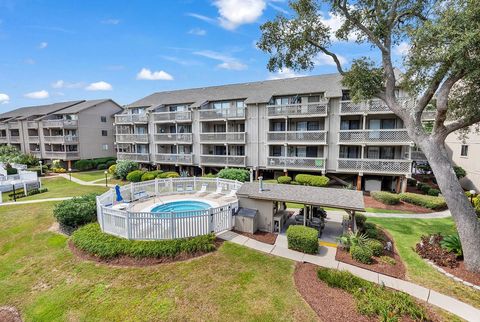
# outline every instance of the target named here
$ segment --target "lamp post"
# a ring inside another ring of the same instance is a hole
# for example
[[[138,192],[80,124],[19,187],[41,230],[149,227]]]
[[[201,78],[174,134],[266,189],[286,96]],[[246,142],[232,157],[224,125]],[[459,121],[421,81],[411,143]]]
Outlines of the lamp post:
[[[476,193],[476,191],[472,189],[473,190],[468,191],[470,192],[470,199],[472,206],[473,204],[473,199]]]
[[[105,186],[108,187],[108,177],[107,174],[108,176],[108,171],[106,170],[104,171],[105,177]]]
[[[43,175],[43,171],[42,162],[43,164],[42,160],[39,160],[40,170],[41,177]]]
[[[70,181],[72,180],[71,171],[73,170],[70,168],[68,168],[69,173],[69,177]]]
[[[12,184],[13,196],[14,202],[16,202],[16,195],[15,184],[14,183]]]

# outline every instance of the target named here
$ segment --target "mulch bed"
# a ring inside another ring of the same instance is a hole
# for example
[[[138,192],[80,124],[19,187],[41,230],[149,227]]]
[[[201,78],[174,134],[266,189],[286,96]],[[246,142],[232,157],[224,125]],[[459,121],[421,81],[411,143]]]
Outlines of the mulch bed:
[[[393,246],[393,252],[385,252],[385,256],[389,256],[395,260],[395,265],[391,265],[387,263],[383,262],[377,257],[373,257],[373,264],[364,264],[353,260],[349,252],[345,250],[338,246],[335,258],[338,261],[342,262],[366,269],[372,271],[393,277],[401,279],[405,279],[406,269],[404,264],[401,258],[396,251],[394,242],[390,235],[384,231],[378,228],[384,239],[391,242]]]
[[[480,273],[475,273],[467,270],[463,261],[459,261],[458,266],[454,268],[446,267],[442,267],[445,271],[463,280],[471,283],[475,285],[480,286]]]
[[[13,307],[7,306],[2,306],[4,307],[0,307],[0,321],[5,322],[22,322],[21,316],[17,309]]]
[[[277,237],[277,234],[266,232],[264,232],[258,231],[253,234],[250,233],[233,230],[234,232],[242,235],[255,240],[272,245],[274,245]]]
[[[406,211],[410,213],[429,213],[433,212],[432,210],[415,205],[407,203],[400,201],[400,203],[396,205],[386,205],[374,199],[370,196],[364,196],[365,207],[368,208],[374,208],[391,210]]]
[[[74,255],[84,260],[88,260],[113,266],[138,267],[142,267],[175,262],[186,261],[204,256],[212,253],[216,251],[210,252],[184,253],[174,257],[154,258],[136,258],[128,256],[122,256],[114,258],[108,259],[103,259],[88,253],[75,247],[74,243],[69,240],[68,246]],[[216,250],[220,247],[223,242],[224,241],[220,239],[216,239],[215,242]]]

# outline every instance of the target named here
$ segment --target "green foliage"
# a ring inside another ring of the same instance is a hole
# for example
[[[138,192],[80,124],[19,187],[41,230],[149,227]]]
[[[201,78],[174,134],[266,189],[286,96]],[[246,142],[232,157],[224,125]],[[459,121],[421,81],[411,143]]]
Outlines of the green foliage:
[[[187,239],[181,239],[157,241],[135,241],[117,237],[102,232],[98,223],[92,223],[81,228],[75,231],[72,236],[72,241],[76,247],[94,256],[105,259],[109,259],[121,256],[128,256],[136,258],[173,258],[183,253],[187,253],[192,254],[200,252],[210,252],[215,250],[215,234],[210,234]]]
[[[405,202],[417,205],[426,208],[434,210],[437,210],[445,208],[447,206],[444,198],[442,197],[438,197],[422,195],[413,193],[407,193],[409,192],[400,194],[400,199]]]
[[[53,212],[54,216],[62,228],[68,231],[74,230],[81,226],[91,222],[96,221],[96,194],[89,194],[81,197],[75,197],[69,200],[65,200],[55,205]]]
[[[477,197],[475,197],[472,199],[473,203],[473,205],[475,209],[477,216],[480,216],[480,195],[477,195]]]
[[[112,167],[111,166],[116,164],[116,161],[114,160],[110,160],[105,163],[107,167],[108,168]]]
[[[116,164],[111,165],[108,169],[108,173],[115,176],[116,174]]]
[[[51,169],[53,170],[57,169],[61,169],[62,168],[62,164],[61,160],[52,160]]]
[[[8,145],[0,146],[0,162],[5,163],[13,163],[22,164],[26,165],[30,167],[39,165],[38,159],[34,156],[30,154],[25,154],[18,150],[13,146]]]
[[[351,256],[354,260],[364,264],[370,264],[373,262],[372,258],[373,254],[373,250],[366,246],[354,245],[353,244],[350,248],[350,254]]]
[[[381,239],[382,235],[381,235],[379,230],[375,224],[367,222],[368,223],[365,223],[363,230],[364,234],[370,239]]]
[[[462,167],[458,166],[453,166],[454,171],[457,178],[458,179],[460,179],[466,176],[467,174],[466,172]]]
[[[449,252],[453,252],[454,253],[459,257],[463,256],[463,254],[462,245],[458,234],[451,234],[453,235],[448,235],[443,237],[443,238],[440,242],[441,247]]]
[[[363,57],[358,59],[354,59],[350,69],[344,76],[342,80],[342,85],[343,85],[350,89],[350,98],[355,102],[375,97],[375,96],[383,86],[384,81],[383,74],[384,72],[382,68],[376,67],[374,62],[369,58]]]
[[[154,170],[156,171],[151,171],[143,173],[142,178],[141,176],[141,181],[155,180],[154,179],[159,175],[164,172],[160,170]]]
[[[139,166],[137,162],[126,160],[121,160],[117,162],[116,167],[116,176],[121,179],[125,180],[128,174],[133,171],[138,169]]]
[[[94,168],[94,164],[92,160],[79,160],[75,162],[74,166],[77,170],[82,171],[90,170]]]
[[[98,169],[96,170],[105,170],[109,167],[106,166],[108,165],[104,163],[99,163],[101,164],[98,164],[96,168]]]
[[[307,174],[299,174],[295,176],[295,181],[300,184],[303,185],[308,185],[312,186],[323,187],[327,186],[329,182],[329,178],[324,176],[319,176]]]
[[[232,180],[236,180],[241,182],[245,182],[250,180],[250,175],[249,171],[245,169],[233,168],[228,168],[226,169],[222,169],[222,170],[218,172],[217,176],[220,178]]]
[[[364,229],[365,223],[366,225],[367,218],[364,214],[358,213],[359,214],[355,214],[355,221],[358,229],[360,230]]]
[[[145,172],[141,170],[134,170],[127,175],[126,180],[130,181],[131,182],[140,182]]]
[[[316,229],[304,226],[298,225],[290,225],[287,231],[288,248],[310,254],[318,254],[318,232]]]
[[[370,193],[370,194],[372,198],[384,204],[389,205],[394,205],[399,203],[400,201],[400,195],[398,194],[391,193],[384,191],[374,191]]]
[[[373,239],[369,239],[366,243],[366,247],[370,248],[372,252],[373,256],[379,257],[379,256],[383,255],[384,251],[384,245],[378,240]]]
[[[387,264],[392,266],[395,265],[396,265],[396,260],[393,258],[389,256],[384,256],[386,255],[379,257],[379,261],[380,261]]]
[[[368,239],[367,235],[357,230],[354,234],[352,231],[350,231],[344,234],[337,238],[340,244],[343,248],[347,250],[351,249],[352,246],[357,246],[364,247]]]
[[[277,178],[277,182],[280,184],[290,184],[292,180],[292,178],[288,176],[280,176]]]
[[[204,178],[216,178],[217,176],[215,174],[209,173],[202,176]]]
[[[427,193],[430,196],[439,196],[440,192],[440,190],[439,189],[431,188],[430,188]]]
[[[12,167],[8,162],[6,165],[6,171],[7,175],[14,175],[18,173],[18,170],[17,169]]]
[[[157,178],[165,179],[166,178],[176,178],[180,177],[179,173],[174,171],[166,171],[168,172],[164,172],[158,173]]]
[[[408,178],[407,181],[407,185],[413,187],[415,187],[417,185],[417,181],[416,179]]]

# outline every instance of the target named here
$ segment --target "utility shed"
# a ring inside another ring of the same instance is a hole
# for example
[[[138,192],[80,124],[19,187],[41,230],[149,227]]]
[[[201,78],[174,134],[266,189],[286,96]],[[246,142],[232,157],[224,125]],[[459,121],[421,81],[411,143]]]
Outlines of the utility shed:
[[[249,208],[240,207],[235,215],[235,229],[239,231],[250,233],[255,233],[258,229],[258,210]]]

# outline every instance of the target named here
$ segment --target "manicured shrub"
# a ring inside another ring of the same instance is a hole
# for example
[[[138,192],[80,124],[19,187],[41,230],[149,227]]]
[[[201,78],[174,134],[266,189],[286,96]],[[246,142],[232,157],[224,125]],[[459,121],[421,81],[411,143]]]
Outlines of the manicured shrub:
[[[426,208],[434,210],[442,209],[446,207],[447,206],[444,198],[442,197],[427,196],[413,193],[407,193],[409,192],[400,194],[400,199],[405,202],[417,205]]]
[[[296,225],[290,225],[287,231],[288,248],[310,254],[318,254],[318,232],[316,229],[304,226]]]
[[[370,239],[381,239],[382,237],[379,230],[375,224],[367,222],[364,226],[363,229],[363,233]]]
[[[327,186],[330,180],[328,177],[324,176],[312,176],[312,177],[309,184],[312,186],[319,187],[323,187]]]
[[[144,172],[141,170],[134,170],[127,175],[126,179],[131,182],[140,182],[145,172]]]
[[[126,160],[122,160],[117,162],[116,167],[116,174],[117,178],[124,179],[126,179],[127,175],[131,172],[138,169],[138,163],[132,161]]]
[[[442,240],[440,242],[441,247],[449,252],[453,252],[455,254],[459,257],[463,256],[463,251],[461,242],[458,234],[453,234],[455,235],[450,235],[444,236]]]
[[[311,177],[313,176],[306,174],[299,174],[295,176],[295,181],[300,184],[303,185],[309,185],[311,180]]]
[[[178,172],[172,171],[168,171],[166,172],[162,172],[157,175],[157,178],[165,179],[166,178],[176,178],[180,177],[180,174]]]
[[[112,167],[111,166],[116,164],[116,161],[115,160],[112,160],[108,161],[105,163],[107,167],[108,168]]]
[[[430,188],[427,193],[430,196],[438,196],[440,194],[440,190],[438,189]]]
[[[373,253],[371,249],[365,246],[356,245],[352,245],[350,248],[350,254],[355,261],[366,264],[370,264],[374,261],[372,259]]]
[[[66,173],[67,171],[66,169],[59,167],[61,168],[52,168],[53,172],[56,173]]]
[[[290,184],[292,180],[292,178],[288,176],[280,176],[277,178],[277,182],[280,184]]]
[[[107,164],[103,163],[99,164],[98,164],[96,168],[98,169],[96,170],[103,170],[107,169]]]
[[[249,171],[245,169],[233,168],[226,168],[228,169],[223,169],[218,172],[217,176],[220,178],[232,180],[236,180],[242,182],[244,182],[249,181],[250,177],[250,173]]]
[[[202,178],[216,178],[217,176],[211,173],[210,173],[203,175]]]
[[[432,189],[429,185],[425,184],[423,185],[422,185],[420,190],[424,193],[426,194],[428,193],[430,189]]]
[[[97,167],[100,164],[107,164],[109,162],[114,162],[110,164],[112,164],[116,163],[116,158],[112,157],[105,157],[101,158],[96,158],[91,160],[93,167]]]
[[[370,192],[371,197],[376,200],[384,204],[389,205],[394,205],[399,203],[400,201],[400,195],[398,194],[391,193],[384,191],[372,191],[374,192]]]
[[[408,178],[407,181],[407,185],[413,187],[415,187],[417,185],[417,181],[416,179]]]
[[[355,221],[358,229],[361,230],[363,229],[365,224],[367,220],[367,218],[364,214],[358,213],[356,214],[355,215]]]
[[[114,165],[109,166],[108,171],[109,174],[116,176],[116,164],[112,164]]]
[[[190,254],[212,252],[215,248],[215,234],[210,234],[186,239],[182,239],[155,241],[135,241],[122,238],[107,234],[102,232],[98,223],[91,223],[75,231],[72,236],[72,243],[79,249],[97,257],[104,259],[109,259],[121,256],[128,256],[138,258],[172,258],[183,253]]]
[[[96,195],[91,194],[80,197],[75,197],[72,199],[63,201],[56,205],[53,211],[53,215],[59,223],[62,230],[69,233],[81,226],[96,220]]]
[[[379,256],[383,255],[384,251],[384,247],[382,243],[378,240],[373,239],[369,239],[366,243],[366,247],[370,248],[372,251],[373,256],[379,257]]]
[[[74,165],[75,169],[79,170],[80,171],[84,171],[93,169],[95,165],[92,160],[77,160]]]
[[[458,166],[453,166],[453,169],[458,180],[459,179],[460,179],[466,176],[467,174],[466,172],[462,167]]]
[[[155,180],[153,179],[158,178],[156,177],[164,171],[158,170],[154,170],[156,171],[152,171],[146,172],[142,175],[141,180],[142,181]]]

